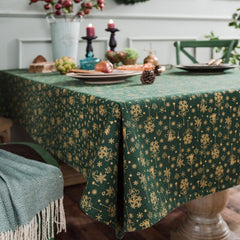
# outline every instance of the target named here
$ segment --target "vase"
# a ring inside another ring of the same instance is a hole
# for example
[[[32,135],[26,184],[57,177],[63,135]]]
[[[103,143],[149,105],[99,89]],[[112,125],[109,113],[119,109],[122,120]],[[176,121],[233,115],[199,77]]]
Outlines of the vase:
[[[72,16],[66,16],[59,18],[55,18],[51,16],[47,19],[50,24],[51,33],[52,45],[52,50],[53,60],[59,59],[64,56],[71,57],[75,59],[75,62],[77,62],[78,52],[78,47],[79,39],[81,18],[77,18],[73,19]]]

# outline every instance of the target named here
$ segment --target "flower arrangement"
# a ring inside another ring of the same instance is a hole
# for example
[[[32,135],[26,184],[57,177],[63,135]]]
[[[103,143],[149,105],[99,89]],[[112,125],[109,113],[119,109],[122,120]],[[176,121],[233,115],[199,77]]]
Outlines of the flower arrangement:
[[[95,8],[98,10],[103,10],[105,4],[104,0],[53,0],[30,0],[29,4],[32,5],[30,4],[38,2],[42,2],[44,3],[43,7],[47,12],[47,16],[51,15],[55,17],[61,16],[72,15],[72,19],[76,18],[77,17],[83,17],[90,14],[91,9]],[[79,7],[77,12],[75,14],[74,9],[78,3]]]

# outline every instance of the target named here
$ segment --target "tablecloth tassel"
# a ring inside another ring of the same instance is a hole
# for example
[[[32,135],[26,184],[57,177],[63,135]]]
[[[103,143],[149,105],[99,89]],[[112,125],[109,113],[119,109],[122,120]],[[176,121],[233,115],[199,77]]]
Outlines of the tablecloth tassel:
[[[36,216],[27,224],[23,226],[19,226],[15,231],[9,231],[2,233],[0,233],[0,240],[49,240],[54,237],[54,224],[56,224],[57,232],[58,233],[62,231],[66,231],[66,224],[64,208],[63,203],[63,197],[60,199],[56,200],[52,202],[44,209],[36,214]]]

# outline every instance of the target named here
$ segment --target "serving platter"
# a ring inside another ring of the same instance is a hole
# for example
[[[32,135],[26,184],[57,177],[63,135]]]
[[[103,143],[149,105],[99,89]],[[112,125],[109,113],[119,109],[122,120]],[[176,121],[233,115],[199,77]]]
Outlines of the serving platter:
[[[117,70],[113,70],[113,72],[111,73],[105,73],[93,71],[88,73],[67,73],[66,75],[71,77],[80,79],[89,84],[112,84],[119,83],[123,82],[130,77],[135,76],[141,74],[141,72],[137,71],[129,71]]]
[[[178,65],[176,66],[177,68],[185,70],[191,73],[205,73],[209,74],[218,73],[222,73],[227,70],[232,69],[237,67],[236,65],[226,64],[216,65],[218,66],[203,64],[193,64],[189,65]]]

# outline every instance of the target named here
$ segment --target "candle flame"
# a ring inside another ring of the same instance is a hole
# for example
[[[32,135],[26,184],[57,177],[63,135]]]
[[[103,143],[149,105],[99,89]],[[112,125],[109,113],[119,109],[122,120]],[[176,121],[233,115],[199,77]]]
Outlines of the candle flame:
[[[93,27],[92,23],[89,23],[88,27]]]
[[[109,21],[109,24],[115,23],[114,22],[111,18]]]

